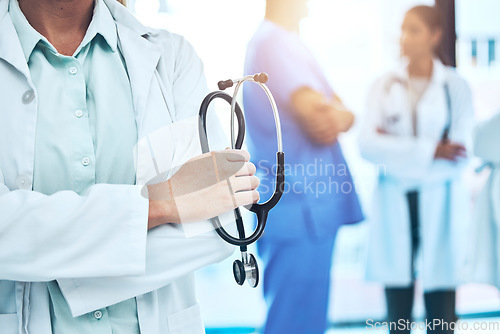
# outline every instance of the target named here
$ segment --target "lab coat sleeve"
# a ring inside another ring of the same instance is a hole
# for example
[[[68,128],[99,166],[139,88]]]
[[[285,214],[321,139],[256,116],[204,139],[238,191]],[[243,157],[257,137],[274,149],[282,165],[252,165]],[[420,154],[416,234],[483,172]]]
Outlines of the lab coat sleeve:
[[[490,119],[477,125],[474,131],[474,154],[486,162],[490,162],[498,164],[500,163],[500,112],[494,116]]]
[[[425,138],[418,138],[407,136],[397,136],[378,133],[377,129],[382,127],[382,102],[384,82],[385,78],[380,78],[373,86],[368,96],[366,113],[364,118],[361,122],[361,134],[359,138],[360,151],[363,158],[377,165],[379,169],[389,174],[400,178],[419,179],[423,178],[433,163],[435,150],[437,145],[436,141]]]
[[[232,254],[235,248],[225,242],[213,231],[197,236],[186,238],[181,228],[175,225],[164,225],[154,229],[148,234],[146,271],[145,275],[101,278],[67,279],[57,280],[74,317],[79,316],[100,308],[115,304],[133,297],[138,296],[163,287],[196,270],[212,263],[219,262]]]
[[[193,117],[198,115],[202,101],[208,93],[208,88],[205,75],[203,63],[190,43],[180,36],[176,36],[176,41],[178,44],[178,50],[176,58],[172,92],[174,101],[176,120],[178,121]],[[211,150],[221,150],[231,145],[221,125],[212,103],[207,114],[207,134]]]
[[[64,191],[48,196],[33,191],[21,190],[10,191],[4,183],[2,171],[0,169],[0,280],[23,281],[49,281],[57,278],[80,277],[101,277],[131,275],[138,275],[145,272],[146,242],[149,202],[141,196],[139,186],[95,185],[82,197],[71,191]]]
[[[78,278],[58,280],[59,285],[71,310],[73,316],[78,316],[99,308],[105,307],[155,290],[165,286],[204,266],[223,260],[235,251],[235,247],[226,243],[212,230],[203,234],[187,237],[183,231],[183,226],[174,224],[166,224],[150,230],[147,239],[146,273],[142,275],[132,275],[120,277],[98,278]],[[174,73],[171,78],[176,117],[177,121],[197,115],[201,102],[207,92],[206,81],[204,75],[202,63],[190,45],[184,39],[176,38],[178,49]],[[217,130],[217,121],[214,120],[209,131]]]

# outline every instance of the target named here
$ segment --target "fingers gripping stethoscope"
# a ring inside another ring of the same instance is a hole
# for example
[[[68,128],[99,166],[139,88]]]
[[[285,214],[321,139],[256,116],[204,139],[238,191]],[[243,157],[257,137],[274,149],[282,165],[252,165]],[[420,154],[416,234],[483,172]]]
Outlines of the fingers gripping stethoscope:
[[[234,212],[236,224],[238,232],[238,237],[231,236],[222,226],[218,217],[215,217],[211,219],[216,231],[221,238],[229,243],[240,247],[241,255],[241,260],[235,260],[233,263],[233,272],[236,282],[242,286],[246,280],[253,287],[257,287],[259,280],[259,272],[255,256],[247,253],[247,246],[258,240],[264,232],[269,211],[277,204],[282,196],[285,178],[284,171],[284,155],[282,145],[281,126],[277,106],[271,93],[265,84],[269,78],[265,73],[262,73],[251,76],[246,76],[239,79],[222,81],[218,84],[220,91],[213,92],[207,95],[201,104],[200,111],[199,133],[203,154],[210,151],[207,137],[206,124],[207,113],[210,103],[216,99],[222,99],[231,105],[231,147],[234,149],[241,149],[244,140],[245,132],[245,121],[243,113],[237,102],[237,98],[240,88],[244,82],[249,81],[257,84],[265,91],[270,102],[273,111],[276,128],[278,148],[277,156],[276,179],[276,183],[273,196],[266,202],[261,204],[254,204],[250,206],[249,210],[257,215],[257,226],[253,233],[247,237],[245,231],[241,214],[240,209],[236,208]],[[234,85],[236,85],[232,96],[222,91]],[[235,115],[238,123],[238,131],[236,137],[234,135],[234,129]]]

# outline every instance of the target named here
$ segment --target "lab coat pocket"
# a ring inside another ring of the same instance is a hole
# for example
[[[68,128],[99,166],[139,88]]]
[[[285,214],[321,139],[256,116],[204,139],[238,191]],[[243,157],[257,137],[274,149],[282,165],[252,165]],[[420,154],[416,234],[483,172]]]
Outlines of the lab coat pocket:
[[[193,306],[172,314],[168,316],[168,322],[169,334],[200,334],[205,333],[203,322],[201,316],[200,308],[198,304]]]
[[[12,313],[14,314],[0,314],[0,332],[3,334],[17,334],[18,332],[18,317],[16,313]]]

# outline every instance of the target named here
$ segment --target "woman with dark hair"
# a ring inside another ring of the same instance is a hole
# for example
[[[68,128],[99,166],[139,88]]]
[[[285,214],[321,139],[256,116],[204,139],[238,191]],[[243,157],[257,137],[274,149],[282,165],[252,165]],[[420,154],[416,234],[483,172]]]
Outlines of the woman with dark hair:
[[[467,163],[465,145],[469,136],[473,115],[471,92],[467,83],[453,69],[445,66],[439,56],[442,31],[439,11],[435,7],[417,6],[407,12],[402,25],[401,50],[406,65],[400,70],[391,72],[378,79],[372,89],[360,141],[362,156],[381,167],[374,198],[374,210],[372,214],[367,278],[385,284],[386,297],[391,333],[410,333],[415,281],[418,277],[423,286],[427,320],[431,323],[429,333],[453,333],[452,327],[457,318],[455,311],[455,290],[467,271],[465,240],[467,236],[469,196],[462,179],[463,170]]]

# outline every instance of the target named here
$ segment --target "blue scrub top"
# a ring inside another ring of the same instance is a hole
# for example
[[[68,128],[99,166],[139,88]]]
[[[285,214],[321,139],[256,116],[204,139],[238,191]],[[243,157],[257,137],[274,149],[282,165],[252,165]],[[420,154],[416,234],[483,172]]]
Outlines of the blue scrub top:
[[[364,218],[350,172],[338,143],[327,146],[321,146],[312,142],[300,127],[293,115],[291,108],[291,94],[300,88],[308,87],[322,93],[326,97],[333,97],[333,91],[313,55],[297,35],[269,21],[264,21],[260,26],[248,45],[245,66],[245,74],[252,74],[262,72],[269,74],[268,86],[275,98],[280,114],[282,126],[286,168],[286,182],[285,193],[280,202],[270,213],[266,234],[284,238],[293,238],[308,234],[319,237],[333,236],[340,225],[359,222]],[[254,84],[246,84],[244,88],[244,105],[248,137],[248,147],[262,183],[259,189],[262,201],[270,197],[274,189],[274,175],[277,147],[273,115],[267,98],[261,88]]]

